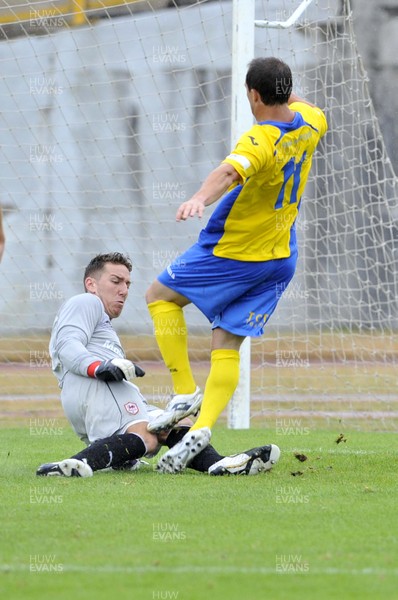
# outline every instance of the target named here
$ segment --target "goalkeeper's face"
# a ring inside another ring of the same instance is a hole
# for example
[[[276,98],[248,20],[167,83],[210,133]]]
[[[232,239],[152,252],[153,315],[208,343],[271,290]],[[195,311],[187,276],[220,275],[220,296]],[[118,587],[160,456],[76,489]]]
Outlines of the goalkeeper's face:
[[[130,277],[130,273],[126,266],[119,264],[106,263],[103,269],[94,275],[87,278],[85,282],[87,290],[100,298],[104,305],[105,311],[111,319],[116,318],[121,314],[126,300],[128,296],[129,289],[131,282]]]

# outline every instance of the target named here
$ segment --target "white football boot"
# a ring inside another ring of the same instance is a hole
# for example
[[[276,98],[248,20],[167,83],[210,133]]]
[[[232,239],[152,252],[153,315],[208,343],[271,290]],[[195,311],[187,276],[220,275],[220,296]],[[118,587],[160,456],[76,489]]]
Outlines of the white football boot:
[[[183,394],[173,395],[163,412],[149,421],[147,428],[151,433],[157,433],[171,428],[182,419],[190,415],[197,414],[200,408],[203,396],[199,387],[191,394]]]
[[[222,475],[226,474],[243,475],[255,475],[261,472],[268,471],[278,462],[280,455],[280,450],[278,446],[271,444],[265,446],[253,448],[243,453],[225,457],[209,467],[208,472],[211,475]]]
[[[54,476],[77,477],[89,477],[93,476],[93,472],[91,468],[85,460],[79,460],[71,458],[58,462],[44,464],[39,467],[36,472],[36,475],[41,476]]]
[[[180,442],[179,442],[167,451],[159,460],[157,466],[157,470],[162,473],[177,473],[181,471],[209,444],[211,436],[211,432],[209,428],[205,427],[203,428],[187,432]]]

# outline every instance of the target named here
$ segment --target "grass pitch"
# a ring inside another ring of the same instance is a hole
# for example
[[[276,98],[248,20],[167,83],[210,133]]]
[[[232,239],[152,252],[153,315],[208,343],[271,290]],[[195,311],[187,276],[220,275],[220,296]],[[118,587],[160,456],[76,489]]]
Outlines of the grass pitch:
[[[155,459],[136,473],[97,473],[91,479],[37,478],[34,473],[40,463],[66,458],[82,448],[66,422],[58,399],[59,391],[43,350],[29,351],[30,362],[0,365],[0,470],[1,518],[0,597],[9,600],[173,599],[184,600],[320,600],[398,600],[398,557],[396,492],[397,448],[396,397],[383,398],[397,387],[395,365],[386,365],[384,377],[374,383],[370,369],[365,388],[382,390],[379,401],[361,394],[355,402],[349,395],[359,368],[316,366],[300,370],[301,379],[285,383],[289,388],[303,393],[300,402],[281,402],[277,368],[261,368],[268,385],[263,401],[252,400],[252,429],[245,431],[226,430],[223,418],[213,434],[213,443],[221,453],[231,453],[272,442],[281,446],[281,462],[269,473],[254,477],[211,477],[188,470],[177,476],[160,475],[154,471]],[[155,363],[144,364],[147,375],[141,387],[144,394],[162,406],[171,391],[168,373]],[[202,384],[208,367],[197,362],[195,370]],[[258,374],[255,368],[252,375],[259,389]],[[284,381],[292,372],[282,369]],[[302,463],[295,455],[308,457]]]
[[[229,453],[269,442],[277,443],[282,449],[281,461],[271,472],[253,477],[211,477],[188,470],[180,475],[160,475],[153,470],[156,460],[134,473],[103,472],[89,479],[37,478],[35,468],[43,462],[65,458],[80,449],[80,443],[63,420],[47,421],[2,430],[0,438],[2,530],[1,534],[0,593],[2,598],[76,600],[122,598],[138,600],[174,598],[181,600],[224,599],[233,600],[290,599],[301,600],[398,599],[396,473],[397,469],[396,434],[350,432],[308,430],[275,435],[275,430],[253,429],[246,431],[231,431],[220,426],[213,431],[213,443],[221,453]]]

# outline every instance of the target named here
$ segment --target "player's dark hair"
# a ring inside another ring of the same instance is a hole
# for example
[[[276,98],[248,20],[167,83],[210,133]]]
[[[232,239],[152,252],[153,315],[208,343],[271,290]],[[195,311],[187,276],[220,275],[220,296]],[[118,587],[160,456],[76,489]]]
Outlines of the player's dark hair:
[[[265,58],[255,58],[250,62],[246,77],[246,84],[249,90],[255,89],[260,95],[262,102],[266,105],[272,106],[287,103],[292,91],[293,83],[292,75],[290,67],[281,60],[274,57],[269,57]]]
[[[96,274],[102,271],[107,263],[124,265],[130,273],[132,270],[132,263],[128,256],[122,254],[118,252],[112,252],[114,253],[99,254],[94,257],[87,266],[85,270],[83,280],[84,284],[87,277],[91,277]]]

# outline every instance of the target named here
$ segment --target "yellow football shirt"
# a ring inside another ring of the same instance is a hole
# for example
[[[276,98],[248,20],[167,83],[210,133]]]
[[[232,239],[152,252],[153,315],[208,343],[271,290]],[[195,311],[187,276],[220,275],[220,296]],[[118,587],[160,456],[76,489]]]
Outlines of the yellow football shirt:
[[[298,214],[301,199],[310,171],[313,154],[320,139],[327,132],[327,122],[324,114],[320,109],[301,102],[295,102],[288,107],[296,113],[291,123],[271,121],[258,122],[249,131],[242,135],[232,153],[223,161],[232,165],[240,175],[242,182],[232,188],[220,202],[199,237],[199,244],[212,248],[213,254],[221,257],[247,261],[262,261],[288,257],[296,246],[295,221]]]

